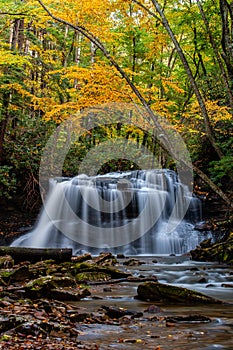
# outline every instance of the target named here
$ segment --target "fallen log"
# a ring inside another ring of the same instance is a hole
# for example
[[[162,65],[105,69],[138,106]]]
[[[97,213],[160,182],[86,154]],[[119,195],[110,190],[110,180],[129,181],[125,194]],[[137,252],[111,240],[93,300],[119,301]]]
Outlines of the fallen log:
[[[23,261],[29,261],[33,263],[44,260],[53,260],[58,263],[67,261],[71,261],[72,253],[72,249],[65,248],[60,249],[56,248],[57,249],[51,248],[36,248],[16,247],[4,246],[0,246],[0,256],[9,255],[11,256],[16,264]]]

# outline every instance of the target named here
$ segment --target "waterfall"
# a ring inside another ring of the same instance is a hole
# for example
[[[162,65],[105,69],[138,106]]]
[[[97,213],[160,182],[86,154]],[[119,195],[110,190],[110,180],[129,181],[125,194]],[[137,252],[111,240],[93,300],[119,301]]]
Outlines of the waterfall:
[[[43,248],[72,248],[74,255],[88,251],[94,254],[104,251],[133,255],[144,254],[182,254],[194,249],[201,239],[200,233],[194,230],[194,224],[200,220],[201,212],[200,201],[192,195],[187,186],[180,182],[178,176],[174,171],[165,169],[145,170],[112,173],[91,177],[80,175],[73,178],[56,178],[51,180],[50,191],[34,230],[15,240],[11,246]]]

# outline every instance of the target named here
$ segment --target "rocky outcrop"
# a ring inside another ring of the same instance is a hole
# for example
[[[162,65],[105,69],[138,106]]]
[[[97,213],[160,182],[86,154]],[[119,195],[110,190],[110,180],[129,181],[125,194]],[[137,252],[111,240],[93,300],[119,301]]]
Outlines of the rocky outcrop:
[[[212,243],[208,240],[206,240],[199,245],[201,246],[196,247],[196,249],[190,251],[191,256],[193,260],[200,261],[215,261],[221,263],[225,263],[233,265],[233,232],[231,233],[230,233],[227,239],[223,241]]]
[[[223,302],[196,291],[184,288],[166,284],[164,284],[157,282],[146,282],[138,286],[137,291],[137,298],[142,300],[151,301],[158,301],[188,304],[220,304]]]

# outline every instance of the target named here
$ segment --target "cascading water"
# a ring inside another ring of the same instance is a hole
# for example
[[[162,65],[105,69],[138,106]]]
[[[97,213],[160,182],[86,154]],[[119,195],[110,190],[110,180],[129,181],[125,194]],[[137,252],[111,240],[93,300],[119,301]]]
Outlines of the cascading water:
[[[43,248],[72,247],[74,255],[89,251],[95,254],[105,250],[132,255],[137,254],[182,254],[195,248],[203,238],[199,233],[193,229],[193,224],[200,220],[201,210],[200,201],[190,193],[189,189],[179,181],[177,174],[173,171],[165,169],[154,170],[110,173],[105,175],[91,177],[80,175],[71,179],[63,178],[51,180],[51,189],[37,224],[34,230],[14,241],[11,246]]]

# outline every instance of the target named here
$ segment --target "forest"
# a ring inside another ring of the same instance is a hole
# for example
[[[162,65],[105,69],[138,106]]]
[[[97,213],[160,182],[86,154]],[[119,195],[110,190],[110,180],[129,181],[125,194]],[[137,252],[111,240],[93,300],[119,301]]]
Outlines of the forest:
[[[187,350],[232,349],[233,281],[233,61],[233,0],[0,0],[0,310],[0,348],[4,350],[27,349],[67,349],[105,350],[110,349]]]
[[[176,169],[176,155],[158,137],[161,126],[158,115],[164,117],[172,130],[180,135],[188,150],[194,175],[194,190],[201,197],[215,196],[225,205],[228,213],[232,210],[232,187],[233,165],[232,159],[233,125],[232,111],[233,105],[233,59],[232,40],[233,3],[228,0],[204,0],[134,1],[112,0],[101,2],[97,0],[89,1],[11,0],[1,0],[0,7],[0,191],[2,204],[16,201],[20,207],[28,211],[40,206],[39,171],[41,156],[46,143],[57,127],[72,116],[82,131],[67,152],[62,169],[63,176],[73,176],[79,174],[79,167],[89,151],[107,140],[121,138],[136,142],[154,154],[161,167]],[[113,115],[98,116],[98,122],[91,128],[81,128],[89,109],[112,105],[142,106],[148,115],[134,125],[127,124],[127,118],[120,123],[115,121]],[[102,163],[98,173],[116,170],[137,169],[138,165],[129,159],[121,159],[113,155],[112,159]],[[66,147],[70,135],[65,132],[59,134],[59,148]]]

